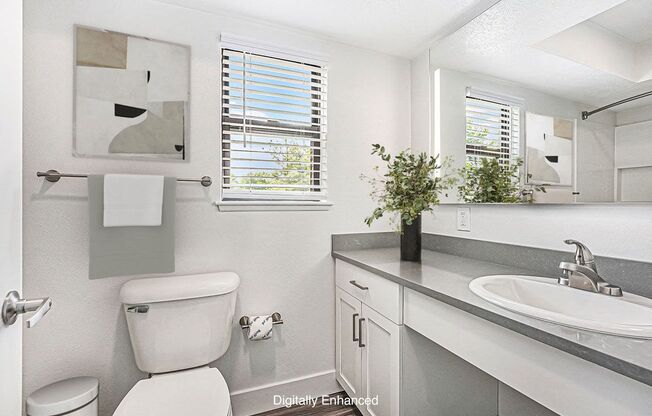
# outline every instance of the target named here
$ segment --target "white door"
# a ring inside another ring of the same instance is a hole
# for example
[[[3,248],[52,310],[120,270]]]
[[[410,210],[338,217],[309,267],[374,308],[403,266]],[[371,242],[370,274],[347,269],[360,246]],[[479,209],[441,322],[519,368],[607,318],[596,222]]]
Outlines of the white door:
[[[0,200],[0,305],[6,294],[11,291],[21,291],[22,287],[21,263],[22,264],[21,220],[22,142],[22,0],[1,0],[0,5],[0,39],[3,39],[2,60],[0,67],[0,142],[2,146],[0,153],[0,189],[2,193]],[[0,318],[0,415],[13,416],[21,416],[22,362],[22,327],[20,318],[15,325],[6,326]]]
[[[336,290],[336,378],[345,390],[348,395],[352,397],[360,397],[362,377],[361,372],[361,354],[359,344],[359,322],[362,306],[360,301],[338,287]]]
[[[363,303],[362,308],[363,323],[361,336],[363,345],[362,352],[362,381],[364,396],[369,399],[378,398],[377,404],[370,400],[363,410],[366,415],[373,416],[399,416],[400,410],[399,396],[400,392],[400,326],[394,323]]]

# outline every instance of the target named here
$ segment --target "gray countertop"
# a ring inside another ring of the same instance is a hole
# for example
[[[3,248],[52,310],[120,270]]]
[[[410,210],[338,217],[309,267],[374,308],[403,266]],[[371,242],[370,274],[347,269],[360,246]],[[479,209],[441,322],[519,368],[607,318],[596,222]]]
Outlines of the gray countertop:
[[[474,294],[468,287],[470,281],[480,276],[496,274],[514,274],[541,275],[525,269],[428,250],[423,250],[421,263],[401,262],[398,248],[374,248],[357,250],[336,250],[332,252],[333,257],[352,264],[467,312],[551,346],[646,384],[652,386],[652,340],[643,340],[600,334],[571,328],[526,317],[503,309],[488,302]]]

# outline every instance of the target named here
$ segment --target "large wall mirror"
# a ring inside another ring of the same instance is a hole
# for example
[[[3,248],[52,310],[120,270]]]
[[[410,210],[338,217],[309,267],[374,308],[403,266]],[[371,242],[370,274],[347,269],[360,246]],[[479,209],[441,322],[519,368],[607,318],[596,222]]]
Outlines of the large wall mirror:
[[[447,160],[447,172],[457,178],[456,188],[443,203],[631,203],[652,202],[652,0],[598,0],[577,6],[576,2],[531,2],[524,8],[519,0],[503,0],[457,31],[435,43],[430,50],[433,96],[433,150]]]

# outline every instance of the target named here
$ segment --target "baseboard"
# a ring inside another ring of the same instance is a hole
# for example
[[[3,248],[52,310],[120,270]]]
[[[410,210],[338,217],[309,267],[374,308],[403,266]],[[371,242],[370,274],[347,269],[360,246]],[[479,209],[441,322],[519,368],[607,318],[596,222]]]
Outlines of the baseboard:
[[[319,396],[330,394],[342,390],[336,381],[335,376],[335,370],[330,370],[321,372],[252,388],[235,391],[231,392],[231,400],[234,416],[248,416],[282,407],[278,404],[274,405],[274,395],[279,395],[288,397],[295,396],[304,397],[308,395]]]

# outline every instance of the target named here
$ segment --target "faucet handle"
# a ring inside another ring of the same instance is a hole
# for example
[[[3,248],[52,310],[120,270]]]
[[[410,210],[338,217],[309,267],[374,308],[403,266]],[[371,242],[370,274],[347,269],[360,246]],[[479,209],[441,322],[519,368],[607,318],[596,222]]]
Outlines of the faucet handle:
[[[563,242],[569,245],[576,245],[576,250],[574,258],[577,264],[585,266],[590,267],[597,272],[597,268],[595,264],[595,259],[592,253],[586,245],[576,240],[568,239]]]

